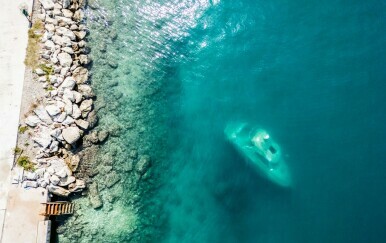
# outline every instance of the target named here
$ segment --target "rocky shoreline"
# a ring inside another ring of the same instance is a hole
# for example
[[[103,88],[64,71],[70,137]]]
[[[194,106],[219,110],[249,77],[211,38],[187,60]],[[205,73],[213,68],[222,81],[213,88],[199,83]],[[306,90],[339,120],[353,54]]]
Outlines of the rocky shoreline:
[[[80,172],[80,165],[86,155],[84,148],[89,147],[88,151],[92,152],[94,144],[102,143],[108,138],[109,132],[93,130],[99,121],[94,108],[95,95],[89,83],[89,72],[87,68],[91,61],[88,55],[89,51],[85,39],[89,31],[83,23],[86,0],[39,0],[36,4],[34,12],[32,35],[39,36],[39,62],[33,70],[32,79],[35,84],[40,83],[45,92],[40,92],[40,96],[34,98],[33,104],[22,116],[19,131],[18,147],[15,148],[16,162],[25,169],[23,180],[23,187],[45,187],[50,193],[62,197],[68,197],[71,193],[82,192],[90,181],[87,174]],[[42,26],[34,29],[34,25]]]

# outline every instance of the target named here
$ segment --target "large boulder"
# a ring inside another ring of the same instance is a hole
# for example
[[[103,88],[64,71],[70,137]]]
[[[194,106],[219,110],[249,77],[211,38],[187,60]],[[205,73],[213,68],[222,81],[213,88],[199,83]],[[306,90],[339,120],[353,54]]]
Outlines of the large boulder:
[[[70,144],[75,144],[80,138],[81,137],[80,130],[78,127],[70,127],[63,129],[62,134],[65,141]]]
[[[81,117],[81,111],[78,106],[79,105],[73,104],[72,113],[72,117],[75,119],[79,119],[77,118]]]
[[[50,10],[54,9],[54,2],[51,0],[39,0],[39,1],[42,5],[45,10]]]
[[[59,184],[57,185],[62,186],[68,186],[70,184],[75,182],[76,180],[77,179],[73,176],[67,176],[69,177],[61,178]]]
[[[86,99],[88,100],[85,100],[81,103],[80,108],[80,109],[82,113],[82,117],[86,118],[88,114],[92,109],[93,101],[90,99]]]
[[[59,89],[64,90],[64,89],[68,89],[72,90],[74,87],[76,83],[76,81],[71,77],[67,77],[59,87]]]
[[[93,92],[91,87],[89,85],[81,84],[79,85],[78,86],[78,90],[87,100],[87,98],[91,98],[95,97],[95,96],[94,92]]]
[[[73,76],[77,83],[78,84],[84,84],[88,79],[88,70],[86,68],[82,67],[77,67],[73,72]]]
[[[44,107],[42,106],[37,107],[34,111],[34,112],[38,117],[39,119],[48,125],[52,124],[52,122],[53,122],[51,118]]]
[[[34,115],[30,115],[26,118],[25,122],[28,126],[33,127],[37,126],[41,121],[38,116]]]
[[[66,67],[71,67],[72,61],[71,55],[67,53],[63,52],[59,54],[58,55],[57,57],[59,61],[61,66]]]
[[[63,36],[67,36],[70,40],[74,41],[76,38],[75,34],[70,30],[64,27],[60,27],[56,29],[56,33]]]
[[[68,187],[71,192],[77,192],[81,191],[86,187],[86,183],[82,180],[77,179],[75,183],[70,184]]]
[[[48,185],[50,186],[47,186],[48,191],[55,195],[63,197],[68,197],[70,193],[70,191],[58,186],[52,185]]]
[[[61,111],[59,107],[55,105],[48,105],[47,107],[46,105],[46,110],[51,117],[58,115]]]

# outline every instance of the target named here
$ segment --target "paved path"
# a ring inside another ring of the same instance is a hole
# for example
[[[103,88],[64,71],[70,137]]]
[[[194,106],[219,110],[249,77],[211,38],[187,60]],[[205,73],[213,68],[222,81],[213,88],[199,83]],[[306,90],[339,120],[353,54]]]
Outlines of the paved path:
[[[21,226],[20,220],[23,220],[23,208],[19,207],[17,199],[18,198],[25,202],[29,200],[40,200],[37,196],[38,190],[34,193],[30,192],[23,193],[21,188],[10,184],[10,176],[13,159],[12,149],[16,146],[17,134],[21,101],[25,70],[24,61],[28,37],[28,22],[19,9],[20,4],[25,3],[29,6],[30,12],[32,7],[32,0],[0,0],[0,93],[0,242],[4,243],[13,242],[23,242],[21,241],[14,241],[17,237],[13,238],[12,233],[6,237],[10,240],[2,240],[5,236],[4,231],[5,225],[16,230],[22,230],[27,233]],[[19,222],[15,222],[15,218],[10,215],[17,214]],[[13,210],[7,210],[10,206]]]

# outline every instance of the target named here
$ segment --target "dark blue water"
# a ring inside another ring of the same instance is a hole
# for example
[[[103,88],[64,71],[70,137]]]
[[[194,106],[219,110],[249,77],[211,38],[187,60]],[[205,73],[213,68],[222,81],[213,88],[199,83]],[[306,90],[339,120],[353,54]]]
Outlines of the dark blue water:
[[[99,185],[103,206],[100,210],[91,209],[87,198],[80,199],[81,213],[67,222],[80,228],[75,236],[71,230],[59,237],[61,242],[219,242],[223,243],[246,242],[280,243],[353,242],[386,242],[386,236],[386,47],[386,1],[340,1],[336,0],[316,1],[296,0],[292,1],[226,0],[158,0],[154,1],[128,0],[97,0],[89,2],[91,7],[87,10],[91,55],[93,59],[92,82],[98,97],[96,103],[100,118],[100,127],[110,131],[109,141],[101,147],[99,173],[93,180]],[[234,120],[245,120],[268,131],[281,148],[292,175],[293,185],[290,189],[283,189],[262,178],[226,140],[223,131],[227,123]],[[152,164],[145,176],[141,176],[126,164],[139,162],[130,155],[133,150],[138,151],[139,156],[150,155]],[[111,169],[122,179],[110,189],[105,186],[106,175]]]

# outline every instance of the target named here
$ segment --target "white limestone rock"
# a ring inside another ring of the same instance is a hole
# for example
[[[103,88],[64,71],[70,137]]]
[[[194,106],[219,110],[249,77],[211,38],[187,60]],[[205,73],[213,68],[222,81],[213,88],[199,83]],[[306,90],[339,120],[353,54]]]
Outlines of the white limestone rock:
[[[75,100],[73,92],[74,92],[76,91],[72,91],[68,89],[65,89],[63,95],[63,99],[66,100],[66,99],[72,101],[70,102],[74,102]]]
[[[70,184],[75,182],[76,180],[77,179],[73,176],[67,176],[69,177],[61,178],[59,184],[57,185],[62,186],[68,186]]]
[[[70,40],[74,41],[76,38],[76,37],[73,31],[70,30],[64,27],[60,27],[56,29],[56,33],[63,36],[66,36],[71,39]]]
[[[54,2],[51,0],[39,0],[39,1],[42,5],[45,10],[50,10],[54,9]]]
[[[77,118],[81,117],[82,113],[78,106],[79,105],[73,104],[72,114],[71,116],[75,119],[79,119]]]
[[[93,101],[90,99],[82,101],[81,106],[80,104],[80,109],[82,113],[82,117],[84,118],[87,117],[88,113],[92,110]]]
[[[73,76],[77,83],[78,84],[84,84],[88,79],[88,70],[86,68],[82,67],[77,67],[73,72]]]
[[[72,90],[74,87],[76,83],[76,81],[71,77],[67,77],[59,87],[59,89],[63,90],[66,89]]]
[[[63,9],[61,10],[63,15],[63,16],[68,18],[72,18],[73,14],[73,12],[67,9]]]
[[[90,63],[90,61],[87,55],[83,54],[79,56],[79,62],[84,65],[86,65]]]
[[[72,48],[70,47],[65,47],[61,49],[62,51],[67,53],[70,54],[74,54],[74,52]]]
[[[92,88],[88,85],[84,85],[80,84],[82,85],[78,85],[78,90],[87,100],[87,98],[91,98],[95,97],[95,95],[92,90]]]
[[[39,118],[39,119],[48,125],[52,124],[52,120],[51,118],[44,107],[42,106],[37,107],[34,111],[34,112]]]
[[[70,144],[74,144],[79,140],[81,136],[80,131],[78,127],[69,127],[62,130],[62,134],[65,141]]]
[[[74,102],[77,103],[81,102],[82,100],[82,94],[80,94],[80,93],[76,91],[72,91],[74,99]]]
[[[60,108],[55,105],[47,105],[49,106],[45,106],[47,107],[45,108],[48,113],[51,117],[58,115],[61,111],[60,112]]]
[[[58,54],[58,59],[60,63],[61,66],[66,67],[71,67],[72,62],[72,58],[71,58],[70,54],[63,52]]]
[[[38,116],[34,115],[30,115],[26,118],[25,122],[28,126],[32,127],[36,127],[41,121]]]
[[[87,33],[85,32],[87,31],[74,31],[75,36],[80,40],[83,40],[85,37]]]
[[[51,33],[54,33],[55,30],[55,26],[52,24],[45,24],[45,30],[46,28],[47,32]]]
[[[23,187],[26,188],[36,188],[38,187],[38,183],[35,181],[24,181],[23,183]]]
[[[69,0],[63,0],[62,5],[63,9],[65,9],[69,8],[71,1]]]
[[[50,177],[50,182],[54,185],[58,185],[60,181],[60,178],[55,174]]]
[[[68,117],[61,123],[64,125],[70,125],[74,123],[74,119],[70,116],[66,116]]]
[[[70,191],[58,186],[52,185],[48,185],[47,188],[49,192],[58,196],[64,197],[68,197],[71,192]]]
[[[37,68],[36,70],[35,68],[35,73],[40,76],[45,75],[45,73],[41,68]]]
[[[85,121],[86,120],[78,119],[80,120],[75,120],[75,124],[82,129],[87,130],[89,127],[89,122]]]
[[[50,148],[49,148],[51,153],[53,153],[58,152],[59,148],[59,142],[57,141],[53,141],[50,146]]]

